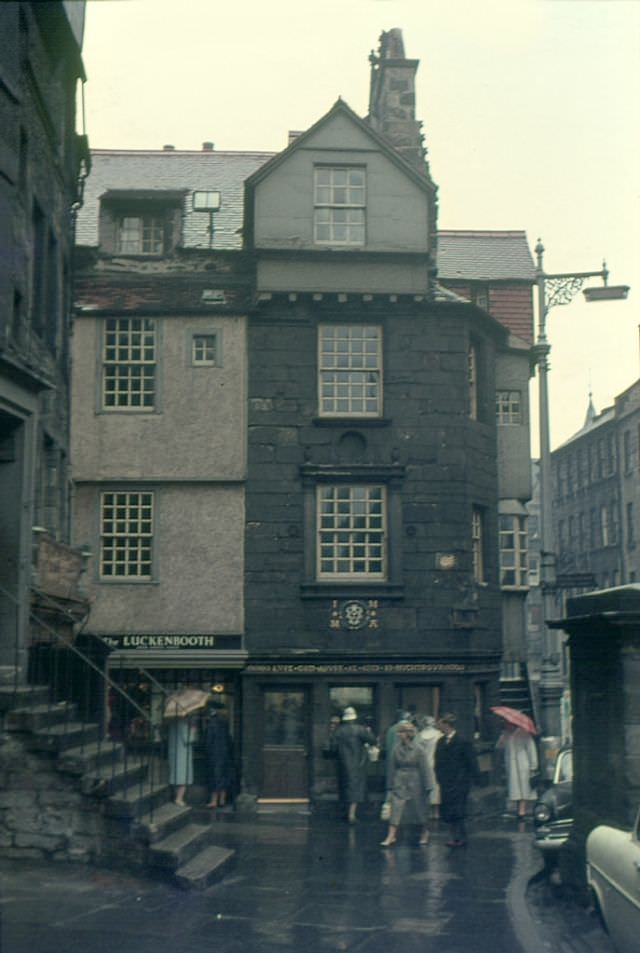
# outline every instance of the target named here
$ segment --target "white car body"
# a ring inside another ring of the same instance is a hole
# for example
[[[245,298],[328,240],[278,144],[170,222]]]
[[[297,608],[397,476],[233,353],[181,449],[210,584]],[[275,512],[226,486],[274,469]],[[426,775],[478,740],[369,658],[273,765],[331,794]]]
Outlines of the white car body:
[[[593,829],[586,840],[587,879],[607,928],[610,937],[619,953],[636,953],[640,948],[640,811],[633,830],[629,832],[603,825]]]

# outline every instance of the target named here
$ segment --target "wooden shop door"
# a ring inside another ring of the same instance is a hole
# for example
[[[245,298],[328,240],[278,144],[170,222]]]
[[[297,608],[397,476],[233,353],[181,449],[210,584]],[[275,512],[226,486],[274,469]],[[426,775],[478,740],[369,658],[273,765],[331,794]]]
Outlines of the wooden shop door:
[[[262,787],[260,796],[262,800],[292,800],[309,798],[309,707],[308,692],[303,688],[284,688],[264,690],[262,764]]]

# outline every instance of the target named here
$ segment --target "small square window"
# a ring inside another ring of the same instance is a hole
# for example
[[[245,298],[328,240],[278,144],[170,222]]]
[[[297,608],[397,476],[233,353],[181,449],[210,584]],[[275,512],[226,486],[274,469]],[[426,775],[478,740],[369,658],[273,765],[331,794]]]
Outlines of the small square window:
[[[191,362],[193,366],[219,366],[218,339],[218,335],[214,333],[199,333],[192,335],[191,342]]]

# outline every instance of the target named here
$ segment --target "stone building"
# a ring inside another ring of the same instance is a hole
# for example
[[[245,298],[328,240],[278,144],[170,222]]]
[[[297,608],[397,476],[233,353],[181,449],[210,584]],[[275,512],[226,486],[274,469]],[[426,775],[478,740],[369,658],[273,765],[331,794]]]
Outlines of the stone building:
[[[553,508],[557,534],[559,598],[576,594],[586,588],[607,588],[638,581],[640,577],[640,558],[637,554],[639,498],[638,473],[640,455],[640,382],[636,381],[614,399],[614,404],[597,414],[590,398],[584,426],[552,454]]]
[[[84,76],[81,54],[84,3],[7,3],[0,4],[0,122],[2,129],[0,156],[0,289],[0,529],[2,556],[0,563],[0,664],[5,674],[13,674],[17,664],[21,678],[26,677],[29,642],[47,640],[55,633],[69,637],[75,619],[81,618],[87,609],[77,586],[83,563],[80,553],[69,550],[69,385],[70,305],[74,216],[82,198],[82,185],[89,159],[86,138],[76,132],[76,91]]]
[[[243,674],[243,777],[245,793],[262,799],[321,798],[336,789],[332,763],[324,759],[331,719],[350,703],[382,733],[402,707],[426,715],[456,709],[462,731],[475,737],[480,749],[490,741],[489,707],[498,701],[504,610],[508,657],[519,679],[526,661],[526,500],[529,494],[528,415],[527,387],[530,369],[532,260],[523,233],[437,233],[435,193],[413,107],[415,61],[405,59],[399,31],[382,35],[379,54],[372,58],[370,116],[363,121],[342,101],[247,180],[245,242],[256,258],[257,304],[249,319],[249,390],[246,561],[246,634],[249,659]]]
[[[74,535],[95,553],[85,583],[93,606],[86,631],[110,645],[109,675],[140,703],[155,726],[161,722],[164,692],[186,684],[214,688],[236,718],[237,674],[245,660],[243,599],[247,384],[246,323],[253,295],[253,266],[242,250],[241,215],[243,182],[270,154],[217,152],[209,142],[198,152],[182,152],[168,147],[156,152],[98,151],[93,154],[93,169],[78,222],[73,394]],[[106,718],[114,734],[141,730],[134,710],[112,691]],[[208,211],[213,199],[219,210]]]
[[[241,786],[248,799],[321,798],[335,793],[335,771],[325,755],[330,718],[349,702],[383,731],[401,706],[425,714],[455,708],[463,730],[491,748],[488,707],[499,699],[499,675],[518,680],[525,658],[526,539],[523,504],[529,494],[528,418],[533,268],[524,232],[438,232],[436,196],[413,103],[416,61],[405,58],[400,31],[389,32],[372,60],[370,115],[362,120],[342,100],[278,154],[218,152],[209,142],[199,152],[97,150],[79,221],[73,392],[74,538],[95,552],[87,580],[93,608],[87,629],[113,647],[108,666],[114,679],[144,689],[153,721],[159,721],[163,690],[178,684],[215,685],[230,711],[241,760]]]

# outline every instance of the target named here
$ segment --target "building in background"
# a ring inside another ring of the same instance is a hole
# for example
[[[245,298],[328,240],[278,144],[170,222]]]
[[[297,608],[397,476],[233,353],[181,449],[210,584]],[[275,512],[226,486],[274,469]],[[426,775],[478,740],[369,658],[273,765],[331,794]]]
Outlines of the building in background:
[[[85,3],[6,3],[0,5],[0,122],[3,130],[0,157],[0,353],[0,665],[7,676],[27,677],[27,650],[32,641],[49,640],[55,632],[69,636],[74,622],[86,612],[86,605],[77,587],[83,564],[82,555],[69,549],[69,345],[74,216],[82,198],[82,184],[89,167],[86,138],[76,132],[76,91],[84,76],[81,51]]]

